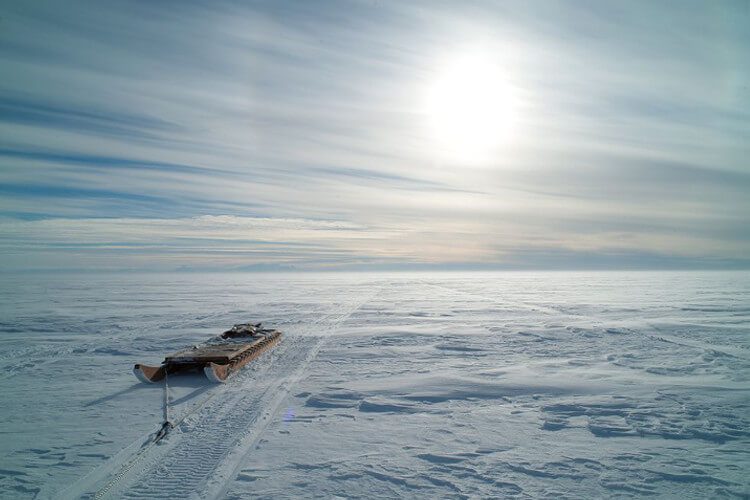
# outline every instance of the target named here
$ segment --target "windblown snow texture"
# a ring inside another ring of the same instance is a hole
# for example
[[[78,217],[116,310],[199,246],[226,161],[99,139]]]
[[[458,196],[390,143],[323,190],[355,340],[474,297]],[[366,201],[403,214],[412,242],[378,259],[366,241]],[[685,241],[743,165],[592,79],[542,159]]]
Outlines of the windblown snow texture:
[[[639,497],[648,495],[689,498],[748,497],[750,485],[750,273],[676,273],[307,274],[20,276],[7,279],[0,290],[0,388],[4,404],[0,412],[0,498],[151,498],[448,497]],[[235,323],[258,320],[285,331],[284,340],[225,385],[212,385],[198,375],[169,379],[170,418],[178,425],[155,446],[147,443],[163,422],[164,386],[139,384],[130,370],[134,362],[157,363],[169,352],[204,341]]]

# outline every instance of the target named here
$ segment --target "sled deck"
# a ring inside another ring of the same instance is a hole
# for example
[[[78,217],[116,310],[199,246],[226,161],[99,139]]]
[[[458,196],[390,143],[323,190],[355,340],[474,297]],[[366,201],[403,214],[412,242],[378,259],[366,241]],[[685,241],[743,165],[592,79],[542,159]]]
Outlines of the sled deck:
[[[168,375],[193,371],[202,371],[211,382],[223,382],[266,350],[274,346],[280,340],[281,332],[277,330],[260,329],[260,325],[247,325],[237,325],[220,337],[221,341],[185,349],[165,357],[163,363],[157,367],[140,364],[134,366],[133,371],[137,378],[143,382],[152,383],[160,381]],[[224,336],[231,332],[230,336]]]

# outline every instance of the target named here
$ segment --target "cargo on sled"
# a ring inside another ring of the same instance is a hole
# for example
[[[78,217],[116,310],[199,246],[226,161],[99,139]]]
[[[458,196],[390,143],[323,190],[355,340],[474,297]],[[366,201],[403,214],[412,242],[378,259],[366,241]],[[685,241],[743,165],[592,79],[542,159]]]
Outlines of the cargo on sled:
[[[277,330],[261,328],[261,324],[248,324],[235,325],[215,340],[211,342],[179,351],[166,357],[160,366],[150,366],[142,364],[136,364],[132,370],[141,382],[152,383],[157,382],[172,374],[194,371],[202,371],[211,382],[222,382],[235,373],[266,350],[274,346],[280,340],[281,332]]]

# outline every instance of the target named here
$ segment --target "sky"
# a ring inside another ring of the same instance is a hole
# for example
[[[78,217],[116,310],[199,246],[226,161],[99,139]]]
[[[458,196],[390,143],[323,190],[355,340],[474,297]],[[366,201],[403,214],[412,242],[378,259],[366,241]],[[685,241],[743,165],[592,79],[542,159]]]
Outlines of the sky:
[[[599,269],[749,268],[750,259],[750,1],[400,2],[371,1],[331,2],[115,2],[2,2],[0,21],[0,271],[110,270]]]

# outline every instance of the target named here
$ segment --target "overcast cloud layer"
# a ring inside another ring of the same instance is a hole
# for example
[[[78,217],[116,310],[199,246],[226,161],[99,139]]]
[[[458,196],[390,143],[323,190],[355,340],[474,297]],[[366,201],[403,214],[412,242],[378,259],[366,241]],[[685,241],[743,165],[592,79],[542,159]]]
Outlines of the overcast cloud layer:
[[[109,269],[418,268],[747,267],[750,263],[750,5],[746,2],[488,2],[455,3],[349,2],[69,2],[6,2],[0,24],[0,269]],[[474,49],[494,55],[519,100],[514,134],[486,166],[476,166],[445,157],[425,126],[424,96],[448,56]]]

